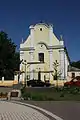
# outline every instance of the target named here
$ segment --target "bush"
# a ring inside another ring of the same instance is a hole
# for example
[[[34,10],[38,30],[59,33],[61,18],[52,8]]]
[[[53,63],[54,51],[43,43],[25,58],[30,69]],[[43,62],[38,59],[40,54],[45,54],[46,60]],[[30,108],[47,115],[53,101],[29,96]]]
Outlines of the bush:
[[[28,88],[24,89],[26,88],[21,89],[22,95],[22,97],[25,99],[23,100],[28,100],[43,101],[48,101],[63,100],[78,100],[76,99],[80,100],[80,88],[78,87],[69,87],[71,88],[66,87],[58,88],[54,87],[56,88],[43,88],[45,89],[41,88]]]
[[[64,87],[63,91],[66,93],[71,94],[79,94],[80,92],[80,87],[70,86],[72,87]]]
[[[44,100],[43,97],[44,96],[38,95],[32,95],[32,100],[40,101]]]
[[[61,93],[60,97],[64,97],[64,93]]]
[[[31,94],[29,93],[24,92],[22,95],[22,96],[24,99],[25,100],[29,100],[29,97],[31,100]]]
[[[21,90],[22,95],[25,91],[25,87],[24,86]]]

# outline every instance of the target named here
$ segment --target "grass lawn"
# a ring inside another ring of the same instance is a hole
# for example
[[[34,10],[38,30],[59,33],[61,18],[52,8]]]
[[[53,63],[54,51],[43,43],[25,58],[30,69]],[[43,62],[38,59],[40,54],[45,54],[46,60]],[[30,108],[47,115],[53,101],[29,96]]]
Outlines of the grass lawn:
[[[37,100],[42,101],[66,101],[64,100],[69,101],[67,100],[75,101],[79,101],[80,99],[80,88],[76,88],[72,87],[74,88],[26,88],[21,90],[22,92],[22,97],[26,100],[32,100],[39,101]]]

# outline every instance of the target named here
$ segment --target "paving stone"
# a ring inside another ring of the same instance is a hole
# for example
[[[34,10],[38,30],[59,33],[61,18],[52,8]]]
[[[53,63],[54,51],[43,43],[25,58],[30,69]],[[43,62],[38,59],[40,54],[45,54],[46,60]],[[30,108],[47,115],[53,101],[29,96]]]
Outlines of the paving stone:
[[[43,114],[36,110],[32,108],[22,105],[17,104],[4,101],[0,101],[0,120],[51,120]]]

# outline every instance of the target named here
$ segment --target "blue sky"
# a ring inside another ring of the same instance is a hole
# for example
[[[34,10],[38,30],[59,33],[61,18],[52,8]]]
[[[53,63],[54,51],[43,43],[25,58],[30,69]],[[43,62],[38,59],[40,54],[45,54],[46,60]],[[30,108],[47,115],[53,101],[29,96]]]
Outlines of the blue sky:
[[[5,31],[8,35],[8,36],[12,38],[12,39],[18,47],[19,49],[19,45],[23,36],[24,39],[28,36],[29,32],[29,26],[30,24],[34,24],[40,22],[41,20],[50,23],[52,23],[54,27],[54,32],[58,38],[62,34],[71,60],[73,61],[80,60],[80,1],[78,0],[0,0],[0,30],[1,30]]]

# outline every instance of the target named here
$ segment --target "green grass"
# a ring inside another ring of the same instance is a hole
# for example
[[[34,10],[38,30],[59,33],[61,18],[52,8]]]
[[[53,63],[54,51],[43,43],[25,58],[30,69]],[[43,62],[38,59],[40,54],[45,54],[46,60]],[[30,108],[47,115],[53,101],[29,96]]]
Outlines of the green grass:
[[[66,101],[64,100],[69,101],[67,100],[72,101],[80,101],[80,88],[73,87],[71,88],[28,88],[20,90],[22,91],[22,97],[26,100],[31,99],[29,100],[42,101]]]

